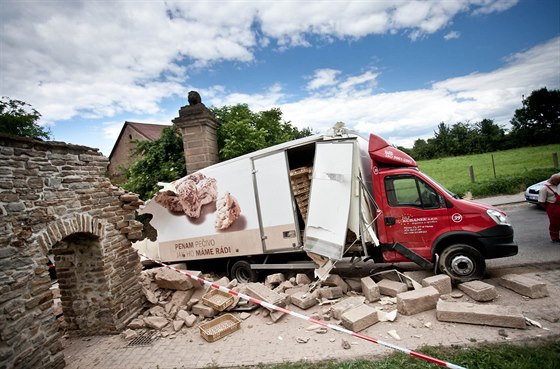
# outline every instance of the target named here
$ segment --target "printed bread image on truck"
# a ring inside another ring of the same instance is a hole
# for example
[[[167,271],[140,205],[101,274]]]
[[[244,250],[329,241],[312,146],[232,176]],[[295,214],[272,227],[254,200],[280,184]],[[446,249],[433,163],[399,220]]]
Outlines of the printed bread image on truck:
[[[210,178],[199,172],[198,172],[182,178],[169,184],[165,184],[165,189],[157,193],[154,198],[157,203],[164,207],[172,213],[179,214],[183,213],[188,217],[192,219],[197,219],[200,217],[202,208],[206,205],[213,204],[217,212],[215,224],[216,229],[226,229],[230,227],[235,220],[239,218],[241,211],[239,204],[235,198],[229,192],[225,192],[218,200],[217,184],[215,178]]]
[[[340,126],[326,133],[295,140],[213,165],[168,184],[143,207],[141,214],[152,214],[151,224],[158,231],[156,252],[151,255],[165,262],[185,262],[192,270],[197,261],[212,261],[213,266],[223,265],[231,276],[243,282],[255,280],[257,270],[315,268],[317,277],[324,278],[335,264],[343,258],[356,256],[382,263],[414,262],[425,268],[436,268],[458,282],[482,278],[485,268],[485,259],[516,255],[517,249],[507,215],[499,209],[459,198],[419,170],[414,159],[373,133],[368,139]]]

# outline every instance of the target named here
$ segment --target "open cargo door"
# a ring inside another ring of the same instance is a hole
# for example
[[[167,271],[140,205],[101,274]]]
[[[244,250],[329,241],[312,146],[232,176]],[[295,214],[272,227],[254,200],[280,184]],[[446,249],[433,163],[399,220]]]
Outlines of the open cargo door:
[[[258,214],[260,221],[260,226],[261,236],[263,243],[263,248],[265,252],[277,251],[289,251],[294,249],[299,243],[290,185],[289,175],[286,155],[284,151],[254,159],[253,164],[255,176],[255,184]]]
[[[305,235],[305,241],[304,250],[332,259],[338,260],[342,258],[344,251],[351,201],[354,164],[353,157],[354,141],[336,142],[327,142],[316,143],[316,150]]]

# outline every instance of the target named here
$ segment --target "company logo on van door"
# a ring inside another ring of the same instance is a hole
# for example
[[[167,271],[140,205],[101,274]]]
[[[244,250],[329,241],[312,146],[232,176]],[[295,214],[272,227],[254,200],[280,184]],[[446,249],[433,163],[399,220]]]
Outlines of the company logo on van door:
[[[462,215],[458,213],[454,213],[456,214],[453,214],[451,218],[453,222],[458,223],[460,223],[462,220]]]

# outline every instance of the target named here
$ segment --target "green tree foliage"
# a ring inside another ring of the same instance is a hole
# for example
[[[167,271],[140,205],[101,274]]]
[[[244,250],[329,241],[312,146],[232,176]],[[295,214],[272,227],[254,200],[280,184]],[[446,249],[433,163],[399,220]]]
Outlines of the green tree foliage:
[[[183,150],[183,143],[181,133],[174,125],[163,129],[161,136],[158,140],[152,141],[134,141],[136,146],[133,150],[132,155],[139,158],[126,171],[126,182],[122,185],[125,189],[136,193],[144,200],[151,198],[161,187],[156,183],[161,182],[170,182],[186,175],[185,160]]]
[[[219,156],[220,160],[226,160],[281,143],[311,135],[312,133],[311,129],[307,128],[299,130],[288,122],[282,121],[282,113],[280,109],[276,108],[256,113],[250,110],[247,104],[237,104],[237,105],[211,109],[221,123],[218,129],[218,138]]]
[[[459,122],[449,126],[443,122],[438,125],[434,138],[431,138],[426,141],[422,139],[416,140],[410,154],[417,160],[424,160],[441,157],[454,156],[481,153],[508,148],[505,138],[505,130],[491,120],[485,119],[474,124]]]
[[[37,124],[37,123],[41,116],[39,112],[23,101],[10,99],[4,96],[0,101],[0,132],[11,135],[41,139],[50,139],[50,131],[47,129]]]
[[[532,145],[540,145],[550,143],[556,143],[560,141],[560,90],[547,90],[547,88],[543,88],[538,90],[533,91],[529,97],[523,99],[523,107],[516,110],[511,122],[512,128],[511,133],[517,146]]]

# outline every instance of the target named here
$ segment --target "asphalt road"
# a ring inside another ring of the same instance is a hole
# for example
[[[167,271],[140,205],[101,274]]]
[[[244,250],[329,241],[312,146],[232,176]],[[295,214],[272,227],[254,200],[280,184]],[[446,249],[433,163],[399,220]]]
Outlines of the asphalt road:
[[[552,243],[549,238],[548,231],[548,218],[545,212],[536,206],[526,203],[519,204],[499,206],[499,208],[505,211],[510,218],[514,231],[514,239],[517,243],[519,247],[519,251],[516,256],[498,259],[487,260],[487,269],[491,270],[497,268],[539,263],[560,262],[560,244]]]

